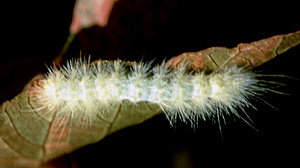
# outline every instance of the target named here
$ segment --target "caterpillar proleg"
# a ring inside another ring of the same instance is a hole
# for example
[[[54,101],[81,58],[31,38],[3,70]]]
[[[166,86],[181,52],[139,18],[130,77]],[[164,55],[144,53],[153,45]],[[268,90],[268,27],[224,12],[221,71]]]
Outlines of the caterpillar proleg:
[[[248,71],[241,67],[233,66],[229,67],[210,73],[203,71],[190,71],[184,66],[177,69],[171,68],[163,62],[162,64],[152,67],[151,63],[144,63],[142,62],[134,64],[128,68],[123,61],[119,60],[110,62],[100,61],[92,64],[88,61],[79,59],[74,61],[69,61],[65,66],[49,68],[49,72],[43,81],[43,86],[38,95],[38,99],[46,107],[51,110],[56,110],[66,114],[68,111],[70,116],[80,116],[86,119],[91,119],[98,115],[110,115],[105,113],[109,113],[110,109],[124,100],[128,100],[134,104],[141,101],[151,102],[159,105],[172,125],[178,118],[184,122],[190,122],[194,125],[198,118],[204,119],[218,117],[226,115],[234,115],[239,117],[238,110],[245,112],[243,108],[252,106],[249,99],[258,96],[269,89],[261,83],[262,81],[258,79],[256,73]]]

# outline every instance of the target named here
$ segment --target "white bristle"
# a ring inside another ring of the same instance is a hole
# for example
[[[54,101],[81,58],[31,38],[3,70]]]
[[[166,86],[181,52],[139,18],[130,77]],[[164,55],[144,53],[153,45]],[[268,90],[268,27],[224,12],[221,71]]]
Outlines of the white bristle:
[[[255,73],[251,72],[245,72],[243,68],[239,68],[235,66],[208,74],[204,72],[187,72],[184,66],[174,70],[163,64],[154,66],[151,70],[151,63],[138,63],[133,65],[129,71],[125,68],[123,61],[118,60],[111,63],[103,62],[98,62],[90,65],[89,61],[83,61],[81,59],[68,62],[67,65],[59,68],[51,68],[44,82],[43,89],[39,97],[50,110],[57,109],[65,113],[68,112],[75,116],[81,115],[85,118],[92,118],[104,112],[109,112],[110,108],[126,99],[134,103],[145,101],[158,104],[165,113],[171,124],[175,122],[178,118],[185,122],[190,122],[194,124],[198,117],[204,119],[226,114],[231,115],[238,115],[237,109],[245,110],[242,108],[251,106],[249,99],[256,96],[265,89],[261,87]]]

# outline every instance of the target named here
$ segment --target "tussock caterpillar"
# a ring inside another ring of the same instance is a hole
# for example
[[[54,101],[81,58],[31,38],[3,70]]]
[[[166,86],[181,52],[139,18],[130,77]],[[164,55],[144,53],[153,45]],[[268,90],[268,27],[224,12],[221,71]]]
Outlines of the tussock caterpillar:
[[[216,118],[219,122],[224,115],[234,115],[242,119],[251,126],[237,111],[242,111],[248,118],[244,108],[251,107],[256,108],[248,101],[252,98],[257,99],[267,91],[277,92],[269,88],[270,82],[259,79],[262,75],[249,71],[242,67],[232,66],[210,73],[203,71],[190,71],[184,66],[177,69],[171,68],[164,63],[152,67],[152,63],[136,63],[129,66],[124,62],[120,60],[112,61],[100,61],[91,64],[88,60],[79,59],[70,61],[64,66],[50,68],[48,73],[43,81],[43,85],[36,95],[39,102],[50,111],[57,111],[58,114],[68,117],[78,117],[82,120],[92,121],[95,116],[107,115],[111,109],[121,104],[123,100],[128,100],[134,104],[141,101],[146,101],[159,105],[172,125],[179,119],[186,123],[190,122],[192,126],[197,124],[198,119]]]

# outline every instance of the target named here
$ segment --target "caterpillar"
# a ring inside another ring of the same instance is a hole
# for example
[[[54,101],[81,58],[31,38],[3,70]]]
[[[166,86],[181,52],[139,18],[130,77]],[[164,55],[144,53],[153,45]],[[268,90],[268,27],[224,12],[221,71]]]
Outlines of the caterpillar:
[[[275,91],[269,88],[265,81],[259,79],[259,74],[249,71],[242,67],[232,66],[214,72],[198,71],[190,71],[185,65],[174,69],[164,62],[158,65],[152,66],[151,62],[147,63],[141,62],[133,64],[129,66],[123,61],[119,60],[111,61],[100,61],[91,64],[89,60],[81,59],[68,61],[65,66],[55,67],[50,67],[48,73],[43,81],[43,87],[38,92],[38,100],[51,111],[57,110],[61,115],[65,115],[73,117],[80,116],[80,118],[91,120],[98,115],[109,115],[109,111],[124,100],[128,100],[134,104],[143,101],[150,102],[158,105],[162,110],[172,126],[178,120],[195,125],[199,118],[205,120],[208,118],[218,118],[227,115],[234,115],[242,119],[247,122],[237,111],[242,111],[247,115],[244,109],[250,107],[254,107],[249,100],[253,98],[257,99],[267,91]]]

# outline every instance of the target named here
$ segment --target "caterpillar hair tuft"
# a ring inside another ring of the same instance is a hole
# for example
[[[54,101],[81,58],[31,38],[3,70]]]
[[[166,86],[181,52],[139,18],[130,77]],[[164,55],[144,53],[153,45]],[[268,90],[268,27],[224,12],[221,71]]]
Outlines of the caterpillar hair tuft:
[[[204,119],[218,117],[226,115],[234,115],[240,117],[238,110],[245,112],[244,108],[253,106],[249,100],[252,98],[257,98],[265,92],[272,90],[268,88],[265,81],[257,79],[260,75],[236,66],[227,67],[223,69],[210,73],[203,71],[196,71],[190,72],[184,67],[173,69],[164,63],[152,67],[152,63],[135,63],[128,68],[122,60],[110,61],[99,61],[90,65],[89,60],[78,59],[78,60],[69,61],[65,66],[48,68],[50,69],[44,80],[42,89],[38,91],[38,100],[47,108],[51,111],[56,110],[62,115],[74,117],[80,116],[82,118],[90,121],[97,115],[109,115],[110,108],[114,107],[119,104],[124,100],[128,100],[132,103],[136,103],[142,101],[150,102],[159,105],[166,115],[172,126],[178,118],[184,122],[190,122],[194,126],[199,118]]]

